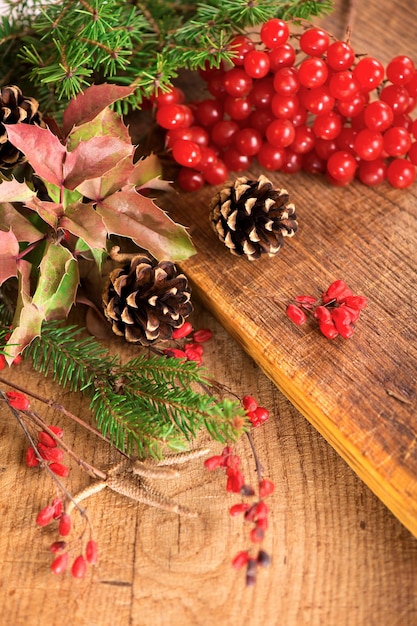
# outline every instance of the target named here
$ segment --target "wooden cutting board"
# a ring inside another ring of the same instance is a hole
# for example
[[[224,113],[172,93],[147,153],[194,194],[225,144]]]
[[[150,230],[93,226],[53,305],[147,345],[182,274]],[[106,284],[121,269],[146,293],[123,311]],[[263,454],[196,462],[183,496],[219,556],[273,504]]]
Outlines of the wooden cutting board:
[[[197,254],[181,265],[193,284],[195,293],[290,400],[318,430],[412,533],[417,536],[417,417],[416,412],[417,380],[417,302],[416,287],[417,265],[417,183],[409,190],[396,190],[386,184],[371,189],[358,182],[343,188],[332,187],[323,178],[301,173],[291,175],[267,174],[278,186],[287,188],[297,208],[299,231],[274,258],[252,262],[232,256],[211,231],[208,220],[208,204],[216,189],[209,186],[196,193],[165,197],[163,204],[173,218],[190,228]],[[337,2],[333,14],[320,22],[339,38],[343,38],[347,21],[352,25],[351,42],[357,52],[375,56],[385,64],[396,54],[408,54],[417,60],[415,37],[417,25],[417,5],[406,1],[369,0],[358,5],[354,16],[345,3]],[[344,279],[354,292],[368,296],[369,306],[362,314],[353,338],[330,341],[324,338],[313,324],[296,328],[285,316],[285,306],[295,295],[303,293],[319,295],[334,279]],[[255,179],[261,171],[256,165],[248,173]]]

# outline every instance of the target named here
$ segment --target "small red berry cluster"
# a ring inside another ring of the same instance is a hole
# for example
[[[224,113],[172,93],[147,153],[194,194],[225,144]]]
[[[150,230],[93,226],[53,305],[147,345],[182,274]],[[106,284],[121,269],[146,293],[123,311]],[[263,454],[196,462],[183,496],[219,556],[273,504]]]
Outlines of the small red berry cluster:
[[[253,396],[249,395],[245,395],[242,399],[243,406],[246,411],[247,416],[251,423],[255,427],[259,427],[268,420],[269,416],[269,412],[264,406],[259,406],[256,400]]]
[[[36,523],[40,526],[44,527],[54,520],[58,520],[58,531],[61,537],[66,536],[71,532],[71,518],[64,510],[63,503],[61,499],[57,497],[48,505],[43,508],[38,514],[36,518]],[[74,578],[83,578],[87,571],[87,564],[95,565],[98,561],[98,552],[97,543],[90,538],[87,542],[84,553],[77,556],[74,560],[71,567],[71,573]],[[50,549],[53,554],[57,555],[51,565],[51,570],[56,574],[61,574],[68,568],[70,561],[70,554],[68,550],[68,546],[66,540],[60,540],[52,543]]]
[[[169,347],[164,349],[164,354],[168,357],[172,357],[187,361],[194,361],[200,366],[203,361],[204,348],[202,344],[204,344],[212,338],[212,331],[209,329],[202,329],[194,331],[192,324],[190,322],[186,321],[178,328],[173,331],[172,335],[172,339],[177,341],[183,339],[191,340],[185,342],[182,348]]]
[[[29,446],[26,452],[25,459],[27,467],[37,467],[42,463],[46,463],[51,471],[58,476],[65,477],[69,476],[70,468],[62,462],[65,456],[65,452],[58,445],[58,439],[63,438],[63,429],[57,426],[48,426],[49,432],[42,430],[38,432],[38,440],[36,444],[36,450],[34,446]]]
[[[307,318],[306,313],[312,313],[314,317],[318,322],[319,328],[322,334],[329,339],[334,339],[339,335],[346,339],[351,337],[355,330],[355,324],[359,318],[361,310],[367,307],[368,299],[364,296],[358,295],[354,295],[352,291],[343,280],[335,280],[317,301],[316,297],[308,295],[300,295],[295,298],[295,301],[287,306],[286,313],[293,323],[300,325],[304,324]]]
[[[269,508],[263,499],[273,493],[275,486],[271,480],[259,477],[258,488],[258,500],[252,503],[241,502],[230,507],[229,514],[234,517],[243,514],[244,521],[254,524],[249,534],[251,544],[259,544],[263,542],[268,524],[268,518]],[[211,471],[221,468],[225,469],[226,475],[226,491],[239,494],[245,497],[251,497],[255,495],[254,489],[246,483],[241,468],[241,459],[230,446],[226,446],[220,455],[216,455],[206,459],[204,464],[207,470]],[[232,560],[232,566],[236,569],[246,568],[246,582],[247,586],[255,585],[258,566],[267,567],[270,563],[270,555],[264,550],[259,548],[254,556],[251,550],[247,549],[239,552]]]
[[[240,172],[250,169],[252,159],[256,157],[260,166],[268,170],[294,173],[302,169],[311,173],[324,173],[333,185],[348,185],[356,176],[365,185],[375,185],[386,179],[393,187],[406,188],[415,181],[417,160],[417,121],[410,116],[417,102],[417,73],[413,60],[405,55],[396,56],[384,68],[380,61],[371,56],[357,55],[348,41],[335,40],[325,30],[315,27],[308,28],[300,35],[290,35],[288,24],[280,19],[271,19],[262,26],[258,42],[245,35],[236,35],[229,45],[235,55],[231,67],[209,68],[201,72],[211,97],[186,104],[183,92],[177,87],[156,97],[153,103],[156,107],[156,122],[166,131],[166,145],[176,162],[182,166],[178,176],[178,184],[184,191],[195,191],[205,184],[218,185],[226,181],[229,171]]]

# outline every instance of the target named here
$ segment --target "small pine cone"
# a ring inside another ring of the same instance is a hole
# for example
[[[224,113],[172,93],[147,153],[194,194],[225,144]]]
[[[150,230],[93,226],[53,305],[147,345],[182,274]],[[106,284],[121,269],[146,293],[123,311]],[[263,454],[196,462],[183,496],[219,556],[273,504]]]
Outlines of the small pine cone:
[[[6,126],[9,124],[17,124],[21,123],[32,124],[45,127],[41,114],[38,109],[39,105],[37,101],[33,98],[24,96],[20,88],[15,85],[2,87],[0,93],[0,168],[11,168],[18,164],[26,161],[26,157],[9,142],[7,138]]]
[[[105,316],[112,324],[112,330],[116,335],[123,336],[129,342],[149,345],[158,340],[165,340],[170,339],[174,329],[180,327],[193,308],[190,300],[191,294],[186,276],[178,272],[176,265],[168,261],[162,261],[155,264],[146,256],[137,255],[132,258],[128,264],[111,272],[103,296],[103,303]]]
[[[285,236],[294,236],[298,226],[294,204],[289,202],[289,193],[284,189],[274,189],[273,184],[263,174],[256,180],[251,180],[246,177],[239,177],[232,183],[228,184],[214,196],[210,204],[210,217],[211,225],[221,241],[228,247],[231,253],[238,256],[246,255],[249,260],[257,260],[263,253],[273,257],[281,248]]]

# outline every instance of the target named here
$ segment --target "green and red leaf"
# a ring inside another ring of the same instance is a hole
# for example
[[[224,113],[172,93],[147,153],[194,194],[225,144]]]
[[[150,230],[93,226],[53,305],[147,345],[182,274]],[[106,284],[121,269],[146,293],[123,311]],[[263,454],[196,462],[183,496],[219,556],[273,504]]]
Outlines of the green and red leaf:
[[[23,215],[10,203],[0,203],[0,229],[5,231],[11,229],[19,242],[23,242],[32,243],[43,238],[43,233],[40,231]]]
[[[130,154],[132,150],[132,146],[116,138],[108,137],[94,137],[85,142],[80,142],[72,152],[68,152],[64,165],[64,186],[72,190],[86,180],[103,176],[117,164],[121,160]]]
[[[147,249],[155,258],[160,259],[185,260],[196,252],[185,228],[173,222],[163,210],[158,207],[152,200],[141,195],[133,189],[128,189],[111,195],[97,203],[97,211],[102,217],[108,232],[130,238],[140,247]]]
[[[49,129],[27,124],[15,124],[6,126],[9,141],[25,155],[38,176],[48,182],[54,185],[61,186],[63,180],[62,167],[66,154],[66,150],[59,140]]]
[[[92,203],[85,204],[81,203],[75,203],[67,208],[64,214],[59,221],[59,226],[70,232],[77,237],[81,238],[91,249],[106,249],[106,238],[107,232],[102,219],[96,212]]]
[[[83,124],[92,120],[104,109],[118,100],[123,99],[134,93],[136,86],[128,87],[111,84],[103,84],[91,86],[71,100],[63,115],[63,129],[66,136],[73,127]]]
[[[8,231],[0,231],[0,285],[10,278],[17,276],[17,262],[16,260],[19,253],[19,243],[14,233],[10,230]]]

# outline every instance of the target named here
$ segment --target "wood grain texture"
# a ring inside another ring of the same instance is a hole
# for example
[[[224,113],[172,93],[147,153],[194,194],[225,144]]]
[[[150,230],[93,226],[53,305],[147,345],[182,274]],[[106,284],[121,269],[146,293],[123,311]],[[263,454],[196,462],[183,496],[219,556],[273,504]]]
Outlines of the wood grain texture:
[[[191,228],[199,253],[184,265],[208,311],[198,305],[193,319],[195,327],[213,327],[216,338],[206,348],[205,364],[210,373],[240,395],[251,392],[271,411],[271,419],[254,433],[256,445],[268,475],[278,486],[270,500],[271,518],[264,547],[274,555],[271,569],[260,572],[258,586],[246,590],[241,574],[230,569],[231,556],[247,546],[248,528],[226,511],[238,499],[225,494],[223,474],[206,474],[200,462],[192,463],[179,479],[166,484],[167,492],[200,514],[195,521],[134,504],[106,490],[89,500],[88,511],[100,549],[100,562],[82,582],[50,573],[49,545],[57,538],[53,527],[39,528],[33,522],[38,511],[56,495],[49,478],[24,466],[25,439],[6,407],[0,404],[0,505],[1,509],[0,556],[0,624],[19,626],[233,626],[414,626],[417,622],[417,541],[403,524],[415,532],[416,507],[415,382],[416,356],[415,297],[416,245],[416,190],[398,192],[386,186],[373,190],[357,185],[337,190],[315,178],[300,174],[293,177],[275,176],[276,182],[290,189],[300,215],[300,231],[276,258],[252,264],[230,256],[211,234],[207,220],[207,204],[213,190],[169,199],[170,213]],[[352,341],[329,343],[312,330],[294,328],[284,317],[286,301],[299,292],[317,293],[338,276],[371,299]],[[384,61],[397,52],[416,52],[414,40],[417,9],[404,0],[394,3],[370,1],[358,5],[352,42],[359,51],[374,53]],[[52,411],[34,403],[50,423],[64,424],[66,440],[85,458],[104,470],[115,459],[107,447]],[[75,413],[88,419],[88,401],[80,396],[63,392],[24,364],[5,375],[47,397],[57,398]],[[329,24],[338,37],[343,33],[346,14],[345,5],[338,2]],[[74,493],[91,480],[74,466],[66,485]],[[254,462],[244,439],[238,447],[247,477],[253,476]],[[78,554],[77,527],[71,535],[71,553]],[[127,358],[133,356],[132,348],[114,345]],[[387,388],[409,402],[405,404],[387,393]],[[360,475],[380,498],[376,497],[356,474]],[[401,525],[379,498],[403,521]]]
[[[279,187],[287,188],[297,208],[299,231],[293,239],[288,240],[277,257],[250,263],[246,259],[233,257],[216,238],[208,224],[208,206],[214,190],[208,187],[197,193],[165,199],[164,205],[177,220],[190,226],[197,253],[182,266],[204,303],[292,402],[324,436],[358,474],[412,532],[417,535],[417,457],[415,421],[417,346],[415,278],[417,269],[417,223],[416,188],[397,190],[386,184],[370,189],[358,182],[343,188],[332,187],[321,178],[301,173],[292,176],[274,173],[268,177]],[[299,293],[320,294],[335,278],[343,278],[354,291],[369,296],[369,307],[362,315],[353,338],[348,341],[339,338],[331,342],[322,337],[312,325],[296,328],[285,317],[285,306]],[[397,54],[414,52],[417,7],[404,1],[393,3],[372,1],[358,4],[351,42],[357,52],[377,56],[384,64]],[[336,3],[335,12],[323,23],[330,31],[341,37],[348,19],[344,3]],[[255,165],[247,174],[255,179],[261,171]]]
[[[5,406],[0,406],[1,494],[0,572],[1,624],[17,626],[200,626],[248,624],[258,626],[415,626],[417,619],[417,596],[414,585],[417,574],[417,541],[381,503],[302,415],[292,406],[210,314],[198,307],[193,319],[195,327],[212,327],[215,339],[206,347],[205,364],[214,377],[241,395],[251,392],[272,411],[270,420],[254,433],[255,443],[267,475],[277,484],[276,492],[269,499],[270,523],[264,547],[274,555],[271,568],[260,572],[257,586],[247,590],[241,573],[231,569],[230,560],[238,550],[247,548],[248,527],[228,515],[228,507],[240,499],[225,492],[223,472],[207,474],[200,461],[191,464],[179,479],[165,485],[171,495],[200,513],[198,519],[181,519],[175,515],[136,504],[104,490],[89,500],[87,510],[100,550],[100,563],[80,582],[68,576],[57,577],[49,571],[49,546],[57,537],[55,527],[38,528],[34,522],[36,514],[56,493],[48,477],[24,466],[25,438]],[[34,403],[50,423],[64,425],[66,441],[88,460],[104,470],[114,459],[106,445],[93,439],[54,412]],[[8,377],[48,397],[58,398],[71,411],[88,419],[87,399],[62,391],[24,365],[8,372]],[[255,464],[245,439],[238,446],[246,477],[252,478]],[[74,466],[65,485],[74,493],[91,480]],[[77,526],[70,537],[72,555],[78,554]],[[133,356],[133,350],[114,345],[126,358]]]

